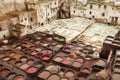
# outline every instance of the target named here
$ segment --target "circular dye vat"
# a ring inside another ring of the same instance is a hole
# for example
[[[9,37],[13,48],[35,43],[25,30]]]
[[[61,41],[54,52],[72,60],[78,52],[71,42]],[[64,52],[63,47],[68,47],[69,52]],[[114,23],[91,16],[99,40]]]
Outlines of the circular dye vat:
[[[63,46],[59,44],[55,46],[58,48],[61,48]]]
[[[43,60],[49,60],[50,58],[50,56],[46,55],[44,55],[40,58]]]
[[[22,61],[18,61],[15,63],[16,64],[14,65],[19,67],[22,63]]]
[[[72,48],[75,46],[73,44],[69,44],[65,47]]]
[[[7,75],[7,80],[12,80],[16,75],[16,73],[11,73]]]
[[[115,73],[112,75],[112,79],[115,80],[120,80],[120,74],[119,73]]]
[[[22,76],[15,76],[13,80],[24,80],[26,79]]]
[[[26,54],[27,53],[31,53],[31,49],[25,49]]]
[[[116,53],[117,57],[118,56],[120,55],[120,50],[117,50]]]
[[[72,66],[75,68],[79,68],[83,65],[79,62],[76,62],[76,61],[72,63]]]
[[[48,44],[43,44],[43,46],[48,46]]]
[[[98,60],[93,64],[98,66],[105,67],[106,66],[106,62],[103,60]]]
[[[88,80],[84,77],[79,77],[79,80]]]
[[[21,45],[22,47],[26,47],[27,45],[27,43],[22,43]]]
[[[76,74],[72,71],[70,70],[66,72],[65,75],[66,77],[73,78],[75,75]]]
[[[17,54],[13,56],[14,58],[18,59],[22,56],[19,54]]]
[[[79,56],[81,53],[80,51],[76,50],[74,53]]]
[[[46,71],[47,70],[53,73],[55,72],[56,74],[59,70],[59,67],[55,65],[50,65],[46,67]]]
[[[42,38],[38,36],[35,36],[37,37],[35,38],[40,40]]]
[[[92,60],[92,57],[90,56],[85,56],[85,59],[88,60]]]
[[[53,74],[49,76],[47,80],[60,80],[60,76],[56,74]]]
[[[7,69],[4,69],[0,71],[0,77],[2,77],[10,73],[11,72]]]
[[[54,39],[59,40],[59,37],[54,37]]]
[[[37,55],[39,53],[37,51],[33,51],[32,50],[31,55]]]
[[[87,49],[92,50],[93,47],[91,45],[87,45],[86,47]]]
[[[71,63],[70,60],[65,59],[61,61],[63,62],[61,63],[68,65]]]
[[[41,53],[43,54],[45,54],[49,51],[47,50],[42,50]]]
[[[11,55],[10,56],[12,57],[16,55],[17,54],[13,52],[9,54]]]
[[[119,65],[120,67],[120,61],[115,61],[114,65]]]
[[[78,61],[82,63],[84,62],[84,59],[83,58],[79,58],[75,60]]]
[[[58,56],[54,58],[54,61],[57,62],[61,62],[63,59],[64,58]]]
[[[41,33],[40,35],[42,36],[46,36],[46,33]]]
[[[52,54],[53,52],[49,50],[48,50],[47,54]]]
[[[18,46],[14,49],[21,50],[22,49],[21,46]]]
[[[56,42],[52,42],[51,45],[54,46],[58,44]]]
[[[70,51],[72,49],[68,48],[63,49],[66,51]]]
[[[61,38],[61,39],[58,40],[60,41],[65,41],[65,40]]]
[[[28,64],[24,64],[20,66],[21,69],[25,70],[30,66]]]
[[[3,61],[7,61],[10,60],[10,57],[5,57],[1,60]]]
[[[25,56],[24,56],[19,59],[22,61],[27,61],[28,58]]]
[[[40,72],[38,75],[38,77],[46,80],[48,77],[49,75],[50,77],[50,72],[45,70],[45,71]]]
[[[40,50],[41,52],[41,48],[36,48],[35,50],[39,52]]]
[[[80,47],[75,47],[76,50],[82,50],[84,48]]]
[[[65,78],[61,78],[60,80],[68,80],[70,79],[63,77]]]
[[[118,56],[114,59],[120,61],[120,56]]]
[[[1,54],[0,52],[0,58],[4,57],[5,55],[6,54]]]
[[[86,68],[83,68],[81,71],[81,72],[89,74],[90,73],[90,69]]]
[[[86,60],[83,65],[83,67],[87,68],[91,68],[92,66],[93,65],[91,60]]]
[[[50,38],[47,38],[47,41],[51,42],[53,40],[52,37],[48,37]]]
[[[114,72],[120,72],[120,66],[116,65],[115,65],[113,69]]]
[[[87,54],[89,51],[88,49],[83,49],[83,51],[82,49],[83,53]]]
[[[9,63],[13,63],[16,62],[16,59],[11,59],[7,62]]]
[[[31,74],[31,73],[35,73],[39,70],[35,67],[29,67],[27,70],[27,72]]]
[[[32,59],[30,59],[26,62],[30,65],[32,65],[34,62],[34,60]]]
[[[79,43],[79,45],[77,46],[83,47],[87,46],[83,43]]]

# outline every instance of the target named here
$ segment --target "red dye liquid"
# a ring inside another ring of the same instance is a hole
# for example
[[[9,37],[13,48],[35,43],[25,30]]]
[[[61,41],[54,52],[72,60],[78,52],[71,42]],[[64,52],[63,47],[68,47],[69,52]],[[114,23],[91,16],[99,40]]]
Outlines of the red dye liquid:
[[[63,60],[62,63],[65,64],[70,64],[70,61],[68,60]]]
[[[45,55],[41,57],[43,58],[41,59],[45,60],[49,60],[50,57],[46,55]]]
[[[29,73],[33,73],[37,72],[38,69],[34,67],[32,67],[28,69],[27,72]]]

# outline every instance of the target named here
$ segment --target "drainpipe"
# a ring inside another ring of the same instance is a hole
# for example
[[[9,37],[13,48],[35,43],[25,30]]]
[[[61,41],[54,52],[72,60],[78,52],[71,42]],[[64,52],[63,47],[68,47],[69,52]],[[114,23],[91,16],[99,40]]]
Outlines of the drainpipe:
[[[14,0],[14,3],[15,11],[17,11],[16,2],[16,0]]]
[[[24,0],[25,9],[28,11],[28,7],[27,2],[28,1]]]

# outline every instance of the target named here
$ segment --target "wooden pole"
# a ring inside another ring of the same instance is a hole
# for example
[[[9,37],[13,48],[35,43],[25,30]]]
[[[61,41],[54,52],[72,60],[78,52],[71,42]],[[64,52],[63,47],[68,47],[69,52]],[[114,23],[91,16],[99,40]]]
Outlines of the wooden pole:
[[[112,51],[111,49],[107,60],[107,64],[109,64],[110,61],[113,53],[113,49]]]

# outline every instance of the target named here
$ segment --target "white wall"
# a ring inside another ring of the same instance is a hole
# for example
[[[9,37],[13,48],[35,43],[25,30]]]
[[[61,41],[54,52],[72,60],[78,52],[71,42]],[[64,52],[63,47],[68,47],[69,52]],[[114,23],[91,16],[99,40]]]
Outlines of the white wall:
[[[0,31],[0,39],[4,39],[4,34],[7,38],[10,34],[9,33],[9,30],[4,30],[6,31]]]

